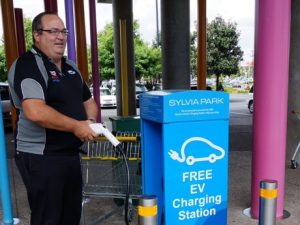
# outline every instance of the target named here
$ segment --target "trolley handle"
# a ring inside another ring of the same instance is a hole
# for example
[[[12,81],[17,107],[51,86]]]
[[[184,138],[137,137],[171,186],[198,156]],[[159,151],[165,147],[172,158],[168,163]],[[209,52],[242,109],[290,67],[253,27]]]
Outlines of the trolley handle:
[[[300,110],[292,110],[291,113],[298,115],[300,115]]]
[[[139,141],[140,138],[137,136],[115,136],[115,137],[118,141],[127,142],[132,141],[130,142],[135,142]],[[104,136],[97,136],[99,137],[95,138],[95,140],[102,141],[109,140]]]

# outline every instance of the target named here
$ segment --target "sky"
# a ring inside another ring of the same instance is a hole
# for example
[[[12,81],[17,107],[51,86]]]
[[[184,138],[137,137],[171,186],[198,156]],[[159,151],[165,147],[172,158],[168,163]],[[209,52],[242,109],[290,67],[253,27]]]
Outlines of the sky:
[[[227,21],[229,21],[237,23],[237,29],[240,33],[240,39],[239,44],[244,52],[244,63],[249,62],[253,60],[254,40],[254,26],[255,4],[255,0],[207,0],[207,19],[210,23],[216,16],[220,16]],[[156,31],[156,0],[133,0],[133,18],[138,20],[140,25],[140,32],[143,39],[149,43],[151,43],[155,39]],[[14,0],[13,3],[15,8],[23,8],[23,17],[30,17],[32,20],[36,15],[44,10],[44,0]],[[97,27],[98,32],[102,30],[105,24],[112,22],[112,8],[111,4],[102,4],[96,3]],[[195,22],[197,19],[197,4],[198,0],[190,0],[190,28],[191,32],[195,30],[194,20]],[[86,33],[87,42],[90,43],[89,26],[89,9],[88,0],[84,0],[85,13]],[[58,4],[58,14],[63,20],[65,17],[64,0],[57,0]],[[3,30],[2,14],[0,17],[0,36],[2,36]],[[159,4],[159,25],[160,23],[160,2]]]

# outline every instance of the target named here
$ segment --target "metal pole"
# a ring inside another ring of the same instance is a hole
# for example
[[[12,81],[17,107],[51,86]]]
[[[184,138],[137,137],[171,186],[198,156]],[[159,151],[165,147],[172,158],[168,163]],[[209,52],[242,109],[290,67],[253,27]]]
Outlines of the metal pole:
[[[160,41],[159,38],[160,40],[159,35],[159,23],[158,19],[159,21],[158,14],[158,0],[156,0],[156,37],[157,47],[160,46]]]
[[[16,31],[15,27],[14,10],[13,1],[1,0],[1,5],[0,3],[2,13],[3,33],[5,48],[6,63],[7,71],[9,70],[15,59],[19,56],[18,53],[18,45]],[[16,112],[15,108],[11,106],[12,122],[12,127],[15,131]]]
[[[44,0],[45,11],[58,12],[57,4],[57,0]]]
[[[255,42],[254,73],[255,87],[254,94],[256,99],[254,103],[255,109],[253,115],[253,140],[251,184],[251,213],[254,218],[258,218],[259,194],[259,187],[260,181],[266,178],[272,178],[278,182],[277,214],[277,218],[284,216],[284,208],[286,161],[287,115],[289,83],[290,35],[291,13],[291,0],[256,0]],[[278,99],[280,99],[280,104],[278,104]],[[268,81],[272,78],[272,82]]]
[[[2,221],[4,225],[9,225],[13,224],[12,208],[10,190],[10,186],[9,182],[7,164],[6,155],[6,151],[4,133],[4,128],[3,123],[2,112],[1,95],[0,98],[0,186],[1,202],[3,210],[3,221]]]
[[[144,195],[139,199],[138,214],[138,225],[157,225],[157,200],[156,196],[152,195]]]
[[[128,103],[129,105],[128,96],[128,71],[127,52],[127,44],[126,20],[122,19],[119,20],[120,32],[120,47],[121,75],[121,82],[122,102],[122,116],[129,116],[129,112]]]
[[[276,225],[276,217],[277,197],[278,193],[277,188],[278,186],[277,181],[273,180],[264,180],[260,182],[260,186],[259,215],[259,225]]]
[[[97,32],[97,23],[95,18],[97,17],[96,14],[96,8],[95,1],[93,0],[89,0],[90,20],[90,28],[91,48],[92,66],[92,70],[93,90],[93,96],[99,110],[101,107],[100,100],[100,95],[99,86],[100,82],[99,65],[98,53]],[[97,119],[96,117],[97,122],[102,122],[101,114],[101,110],[100,109],[98,112]]]
[[[76,37],[77,61],[77,65],[81,73],[84,80],[88,82],[89,79],[88,74],[88,69],[87,48],[86,39],[85,22],[84,5],[84,1],[80,0],[74,0],[74,10],[75,8],[74,15],[75,13]]]
[[[69,31],[68,40],[67,38],[67,43],[68,59],[72,60],[75,64],[76,62],[76,55],[75,38],[75,34],[74,21],[73,4],[73,0],[65,0],[65,4],[66,22],[66,26]]]
[[[207,25],[206,16],[206,0],[198,0],[198,19],[197,24],[198,28],[197,39],[197,89],[200,90],[206,90],[207,59],[207,46],[206,39],[207,41],[206,34],[206,23]]]
[[[181,1],[167,0],[161,0],[161,17],[161,36],[162,58],[162,77],[163,87],[165,90],[176,89],[182,89],[189,90],[190,88],[190,42],[190,1],[185,0]]]
[[[18,46],[18,54],[21,55],[26,52],[25,38],[24,31],[24,27],[23,12],[21,8],[16,8],[14,9],[15,13],[15,16],[16,30]]]

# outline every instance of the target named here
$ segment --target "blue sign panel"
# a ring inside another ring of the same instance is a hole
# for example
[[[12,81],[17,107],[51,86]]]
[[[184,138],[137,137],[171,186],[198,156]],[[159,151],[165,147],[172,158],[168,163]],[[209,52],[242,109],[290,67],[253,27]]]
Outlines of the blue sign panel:
[[[164,123],[180,121],[210,120],[215,119],[228,119],[229,115],[229,98],[228,94],[223,92],[205,91],[197,91],[159,91],[147,92],[141,95],[140,100],[141,104],[141,108],[140,116],[145,119],[151,120],[155,122]]]
[[[166,124],[163,129],[164,141],[164,148],[163,152],[164,156],[164,200],[165,224],[172,225],[187,225],[191,224],[196,225],[205,224],[216,225],[227,225],[227,212],[228,160],[228,121],[222,121],[208,121],[181,123],[174,123]]]
[[[228,136],[229,98],[228,93],[208,91],[157,91],[141,95],[141,122],[142,138],[143,194],[154,194],[158,196],[158,224],[171,225],[227,225],[228,161]]]

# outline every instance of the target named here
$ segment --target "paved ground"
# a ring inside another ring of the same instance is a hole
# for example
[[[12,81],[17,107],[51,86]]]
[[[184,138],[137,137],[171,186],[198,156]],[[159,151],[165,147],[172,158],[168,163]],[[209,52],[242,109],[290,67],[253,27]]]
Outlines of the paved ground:
[[[258,224],[258,221],[247,217],[243,214],[243,210],[250,206],[251,163],[251,138],[252,140],[251,132],[252,128],[251,125],[239,125],[231,124],[230,129],[229,165],[229,178],[228,225],[251,225]],[[277,225],[300,225],[300,168],[294,170],[289,168],[289,159],[287,159],[286,176],[285,208],[291,215],[289,218],[277,221]],[[14,209],[14,213],[15,217],[20,218],[22,225],[28,225],[29,213],[24,187],[20,178],[19,174],[16,169],[12,158],[13,144],[11,141],[11,133],[7,133],[6,138],[7,144],[8,160],[11,176],[11,183],[12,201]],[[96,199],[92,198],[86,205],[85,210],[85,216],[87,224],[99,224],[97,221],[99,218],[109,214],[113,210],[117,212],[114,214],[101,224],[110,225],[118,225],[125,224],[123,220],[122,210],[118,208],[112,199],[108,198],[100,198]],[[131,224],[138,224],[136,217]],[[2,217],[0,209],[0,220]]]

